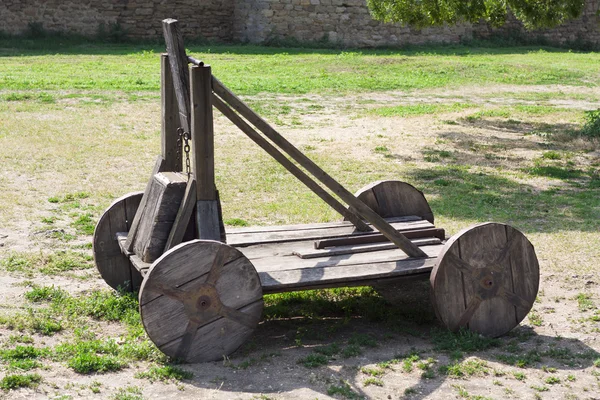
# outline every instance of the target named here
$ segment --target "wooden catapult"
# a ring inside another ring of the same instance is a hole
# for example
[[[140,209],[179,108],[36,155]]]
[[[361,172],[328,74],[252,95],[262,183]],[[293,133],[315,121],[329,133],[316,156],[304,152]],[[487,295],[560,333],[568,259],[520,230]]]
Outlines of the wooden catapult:
[[[161,57],[162,149],[144,193],[132,193],[117,199],[99,219],[93,238],[93,249],[96,265],[103,278],[112,288],[139,292],[140,313],[147,334],[160,350],[171,357],[190,362],[218,360],[234,352],[254,331],[260,320],[263,307],[263,294],[347,286],[377,285],[411,279],[430,279],[433,305],[440,320],[451,330],[465,328],[493,337],[503,335],[519,324],[532,307],[539,286],[539,267],[533,246],[521,232],[505,224],[485,223],[463,230],[446,241],[444,230],[434,226],[434,216],[423,194],[412,186],[401,181],[382,181],[367,186],[354,195],[309,159],[212,75],[210,66],[187,55],[176,20],[168,19],[162,22],[168,52]],[[213,106],[345,219],[339,222],[302,225],[238,228],[225,231],[218,192],[214,180]],[[331,192],[348,205],[343,205]]]

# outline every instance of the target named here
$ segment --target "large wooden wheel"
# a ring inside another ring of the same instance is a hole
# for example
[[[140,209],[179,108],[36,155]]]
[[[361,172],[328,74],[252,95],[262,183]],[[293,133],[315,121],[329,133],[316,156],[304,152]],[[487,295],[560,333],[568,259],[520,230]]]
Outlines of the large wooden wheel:
[[[356,197],[367,205],[376,212],[383,218],[409,216],[411,215],[418,216],[432,223],[434,222],[434,217],[430,207],[422,192],[417,189],[413,186],[405,182],[394,180],[387,180],[375,182],[364,187],[356,192]]]
[[[140,311],[143,324],[149,337],[163,353],[171,357],[188,362],[199,362],[219,360],[235,351],[254,331],[261,317],[263,306],[261,282],[253,265],[243,254],[236,249],[220,242],[203,240],[194,240],[174,247],[154,262],[145,278],[140,291]]]
[[[455,331],[462,327],[489,337],[498,337],[508,332],[520,323],[530,310],[535,300],[539,285],[539,267],[533,246],[521,232],[507,225],[495,223],[485,223],[462,231],[448,241],[439,256],[430,278],[432,289],[432,300],[438,317],[451,330]]]
[[[113,288],[128,291],[133,291],[138,289],[142,281],[141,275],[131,264],[128,258],[122,254],[116,238],[116,232],[128,232],[143,195],[143,191],[124,195],[112,203],[100,218],[96,226],[93,237],[93,253],[97,269],[105,282]]]

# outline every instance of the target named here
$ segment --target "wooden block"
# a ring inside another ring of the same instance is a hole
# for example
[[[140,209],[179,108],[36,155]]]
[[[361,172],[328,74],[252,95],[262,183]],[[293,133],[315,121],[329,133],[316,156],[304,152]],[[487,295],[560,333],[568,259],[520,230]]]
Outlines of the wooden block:
[[[220,241],[221,237],[219,218],[218,205],[217,200],[199,200],[196,204],[197,212],[196,219],[197,217],[198,237],[199,239]]]
[[[134,248],[134,252],[143,262],[150,263],[157,259],[163,252],[172,227],[184,195],[187,183],[187,178],[184,174],[169,172],[163,172],[155,175],[150,183],[146,208],[135,239]]]

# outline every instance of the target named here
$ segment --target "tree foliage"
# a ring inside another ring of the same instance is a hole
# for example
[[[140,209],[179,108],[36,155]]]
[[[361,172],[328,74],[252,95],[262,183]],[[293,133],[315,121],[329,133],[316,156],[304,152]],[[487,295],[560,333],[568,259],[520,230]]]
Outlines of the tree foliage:
[[[581,14],[585,5],[585,0],[367,0],[367,3],[374,18],[386,22],[397,22],[418,27],[457,23],[463,21],[474,23],[483,20],[488,22],[495,26],[501,26],[506,20],[508,9],[529,29],[534,29],[552,27],[560,24],[568,19],[575,18]]]

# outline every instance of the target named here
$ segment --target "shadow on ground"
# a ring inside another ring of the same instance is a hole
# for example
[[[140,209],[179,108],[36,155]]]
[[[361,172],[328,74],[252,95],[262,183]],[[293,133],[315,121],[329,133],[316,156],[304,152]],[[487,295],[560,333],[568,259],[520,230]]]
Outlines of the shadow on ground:
[[[440,327],[435,321],[435,316],[429,301],[428,282],[412,282],[378,288],[396,307],[382,306],[388,310],[394,309],[393,314],[387,314],[384,320],[373,320],[365,310],[356,314],[339,315],[340,309],[335,313],[311,317],[274,318],[261,323],[251,342],[246,344],[226,362],[190,365],[185,368],[194,371],[195,377],[190,383],[198,387],[218,390],[222,392],[240,392],[265,394],[300,391],[305,395],[341,393],[346,398],[369,398],[364,389],[364,381],[371,376],[364,372],[376,370],[386,374],[419,371],[422,376],[404,375],[399,379],[391,378],[395,383],[385,384],[386,393],[400,390],[410,399],[424,399],[433,393],[449,378],[460,378],[460,364],[484,369],[487,376],[501,372],[487,366],[487,362],[497,362],[507,367],[519,367],[538,370],[556,368],[564,372],[589,368],[600,354],[577,339],[564,339],[536,334],[530,327],[520,326],[501,339],[486,339],[467,332],[452,333]],[[298,302],[298,308],[305,302],[308,308],[316,306],[307,298]]]

